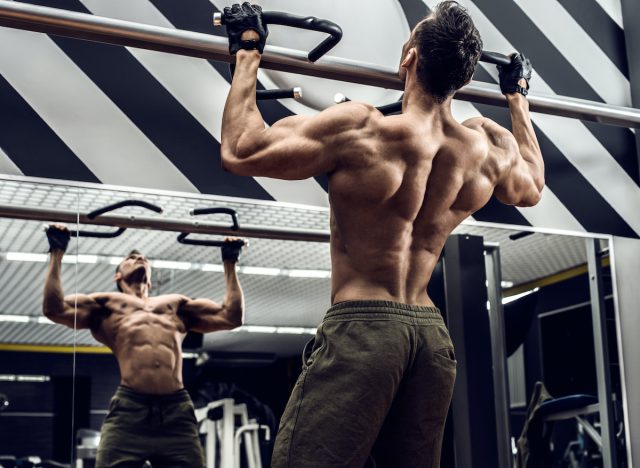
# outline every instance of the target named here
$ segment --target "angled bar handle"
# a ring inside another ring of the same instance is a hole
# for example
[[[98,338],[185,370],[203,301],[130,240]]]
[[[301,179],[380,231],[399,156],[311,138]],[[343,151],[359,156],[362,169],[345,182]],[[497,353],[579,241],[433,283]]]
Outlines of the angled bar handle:
[[[94,219],[104,214],[124,207],[133,206],[141,207],[157,213],[162,213],[163,209],[146,201],[136,200],[124,200],[92,211],[87,214],[87,218]],[[112,238],[117,237],[124,233],[126,229],[121,227],[111,232],[83,231],[85,230],[71,231],[70,233],[72,237]]]
[[[321,19],[311,16],[300,16],[282,12],[262,12],[263,21],[267,24],[277,24],[302,29],[326,33],[330,36],[309,52],[307,57],[310,62],[315,62],[339,43],[342,38],[343,32],[339,25],[328,20]],[[213,20],[214,27],[224,25],[224,15],[220,12],[215,12]]]
[[[233,230],[237,230],[240,228],[237,216],[237,212],[231,208],[225,207],[209,207],[207,208],[197,208],[190,211],[190,215],[195,216],[213,214],[228,214],[231,218],[233,224],[229,227]],[[214,247],[221,247],[224,243],[224,241],[217,240],[193,239],[187,238],[191,233],[183,232],[178,235],[177,239],[180,244]],[[240,245],[245,245],[245,241],[236,241],[243,243]]]

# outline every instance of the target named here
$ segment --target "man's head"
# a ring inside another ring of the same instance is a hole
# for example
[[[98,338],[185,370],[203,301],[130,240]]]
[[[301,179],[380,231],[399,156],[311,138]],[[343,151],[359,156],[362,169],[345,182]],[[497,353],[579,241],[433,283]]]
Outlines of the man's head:
[[[121,284],[122,281],[133,283],[145,281],[149,290],[151,287],[151,268],[149,263],[145,256],[140,252],[136,250],[132,250],[116,267],[114,279],[117,287],[119,291],[123,291]]]
[[[445,1],[438,4],[432,12],[414,28],[410,40],[404,45],[400,75],[406,80],[407,69],[415,62],[416,79],[425,91],[434,97],[437,103],[441,103],[463,86],[470,81],[482,51],[482,41],[480,35],[466,9],[454,1]]]

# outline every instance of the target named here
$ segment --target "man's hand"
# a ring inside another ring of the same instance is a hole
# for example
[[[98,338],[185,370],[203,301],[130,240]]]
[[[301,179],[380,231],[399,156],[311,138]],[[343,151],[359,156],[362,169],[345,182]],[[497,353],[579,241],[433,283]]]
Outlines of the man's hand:
[[[222,261],[236,263],[238,259],[243,246],[245,245],[245,241],[241,239],[235,238],[226,238],[224,243],[221,248]]]
[[[46,231],[46,235],[50,246],[49,252],[60,251],[65,252],[68,246],[70,239],[70,234],[67,226],[54,224],[49,226]]]
[[[508,66],[497,65],[499,73],[500,88],[503,94],[519,93],[525,96],[528,94],[529,84],[532,74],[532,66],[530,61],[521,54],[516,53],[511,55],[511,62]]]
[[[251,50],[256,49],[261,53],[263,52],[268,34],[267,26],[263,23],[262,14],[262,8],[257,5],[252,5],[248,2],[245,2],[241,5],[235,4],[231,7],[225,7],[223,12],[224,22],[229,40],[229,51],[233,56],[241,49]],[[243,33],[248,30],[254,30],[260,37],[256,40],[249,40],[243,37]]]

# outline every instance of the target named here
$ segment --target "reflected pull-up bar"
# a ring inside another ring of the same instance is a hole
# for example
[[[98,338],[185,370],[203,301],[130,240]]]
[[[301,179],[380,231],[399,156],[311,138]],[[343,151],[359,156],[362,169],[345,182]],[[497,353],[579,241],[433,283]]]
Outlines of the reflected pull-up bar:
[[[0,0],[0,26],[15,28],[81,39],[153,50],[231,63],[235,59],[228,54],[228,43],[225,38],[212,35],[142,24],[53,8],[32,5],[5,0]],[[261,67],[265,68],[324,78],[392,89],[402,90],[404,86],[395,69],[326,55],[316,63],[309,62],[306,52],[268,45],[262,57]],[[531,111],[627,127],[640,128],[640,110],[567,97],[528,94]],[[506,106],[505,99],[498,86],[477,82],[473,82],[457,92],[456,99],[491,105]]]

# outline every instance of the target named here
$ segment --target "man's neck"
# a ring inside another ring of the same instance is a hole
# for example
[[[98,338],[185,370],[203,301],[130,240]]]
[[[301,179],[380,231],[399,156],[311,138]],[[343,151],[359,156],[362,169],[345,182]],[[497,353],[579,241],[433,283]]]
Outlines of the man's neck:
[[[428,93],[416,82],[409,82],[406,86],[403,98],[402,109],[403,114],[419,114],[427,119],[432,118],[438,118],[442,119],[453,118],[451,111],[451,96],[439,104],[434,97]]]
[[[146,299],[149,295],[148,285],[143,283],[122,283],[122,289],[125,294],[133,295],[141,299]]]

